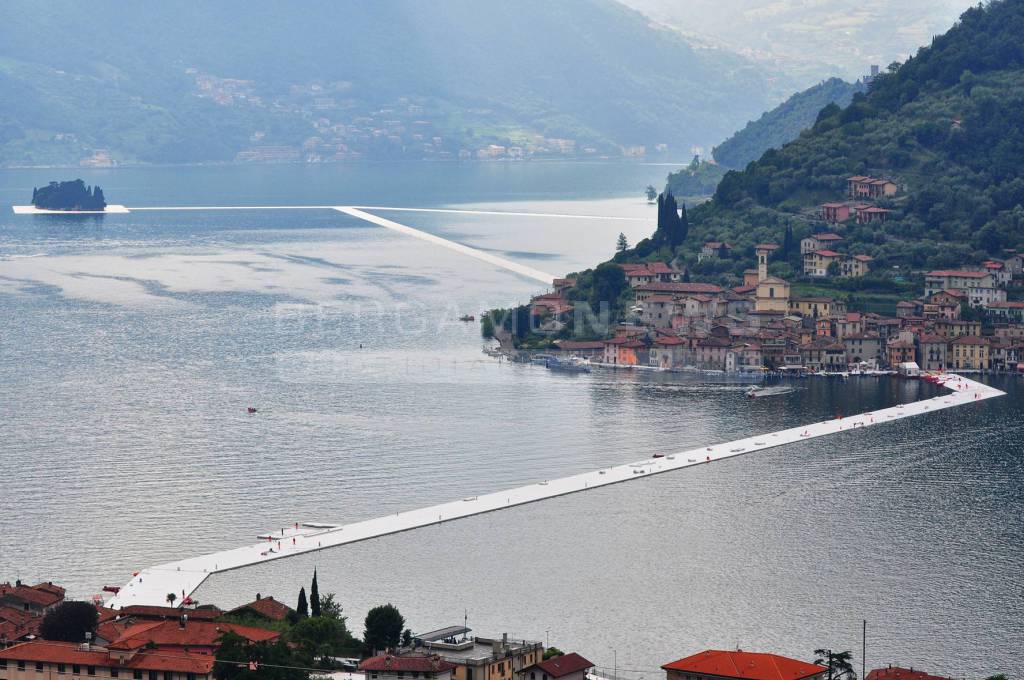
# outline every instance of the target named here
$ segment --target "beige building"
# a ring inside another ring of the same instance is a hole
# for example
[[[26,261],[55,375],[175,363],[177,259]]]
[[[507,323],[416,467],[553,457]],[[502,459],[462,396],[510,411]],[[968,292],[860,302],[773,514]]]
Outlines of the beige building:
[[[803,272],[806,276],[823,277],[830,276],[829,267],[834,263],[839,267],[844,255],[832,250],[823,249],[809,252],[803,255]]]
[[[766,277],[759,281],[756,292],[755,310],[759,312],[780,312],[784,314],[789,311],[790,289],[790,283],[777,277]]]
[[[958,370],[988,370],[990,361],[989,354],[989,340],[976,336],[963,336],[955,339],[950,343],[947,360],[951,369]]]
[[[852,278],[864,276],[870,271],[870,263],[874,259],[868,255],[858,254],[843,259],[840,264],[840,275],[843,277]]]
[[[417,653],[435,654],[445,661],[455,665],[451,670],[451,680],[517,680],[516,673],[525,668],[543,660],[543,644],[539,642],[509,639],[507,635],[494,639],[468,636],[470,629],[456,626],[427,633],[416,638],[421,646]]]
[[[845,314],[845,303],[841,303],[829,297],[797,297],[789,299],[788,310],[791,314],[798,314],[805,317],[818,317],[827,318],[839,313],[840,307]]]

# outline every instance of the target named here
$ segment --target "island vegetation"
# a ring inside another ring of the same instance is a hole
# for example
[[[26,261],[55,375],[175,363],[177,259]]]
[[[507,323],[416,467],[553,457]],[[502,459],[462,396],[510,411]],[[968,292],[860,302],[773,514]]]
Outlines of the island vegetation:
[[[102,189],[98,186],[89,187],[80,179],[69,181],[52,181],[46,186],[33,189],[32,204],[37,208],[51,210],[78,211],[103,211],[107,205]]]

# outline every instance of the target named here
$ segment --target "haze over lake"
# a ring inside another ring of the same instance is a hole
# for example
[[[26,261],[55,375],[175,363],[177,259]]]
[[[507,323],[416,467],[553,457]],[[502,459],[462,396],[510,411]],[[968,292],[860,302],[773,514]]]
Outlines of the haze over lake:
[[[684,377],[599,372],[579,377],[497,362],[482,354],[478,324],[458,322],[458,316],[526,300],[538,284],[331,211],[141,212],[92,218],[14,216],[0,211],[0,461],[5,471],[0,500],[0,573],[27,580],[57,578],[78,598],[126,581],[132,571],[175,558],[250,543],[258,532],[303,520],[347,522],[917,398],[934,394],[930,385],[889,380],[809,381],[792,395],[749,402],[737,386],[703,384]],[[964,674],[1014,666],[1024,609],[1019,583],[1024,564],[1024,500],[1020,387],[1013,379],[996,381],[1009,396],[965,408],[378,540],[213,578],[198,597],[227,607],[251,599],[257,591],[291,602],[316,566],[322,591],[335,591],[356,628],[368,608],[388,600],[400,607],[414,632],[461,622],[465,611],[477,634],[511,633],[579,650],[610,668],[614,648],[623,677],[658,677],[658,665],[697,648],[764,648],[805,659],[822,643],[859,650],[861,618],[869,620],[868,668],[890,662]],[[478,208],[534,212],[654,216],[640,194],[646,184],[661,185],[668,167],[639,164],[527,163],[345,165],[128,169],[78,173],[124,205],[363,205]],[[644,222],[382,212],[388,218],[561,275],[607,258],[621,230],[632,244],[654,228]],[[53,171],[0,171],[0,202],[21,204]]]

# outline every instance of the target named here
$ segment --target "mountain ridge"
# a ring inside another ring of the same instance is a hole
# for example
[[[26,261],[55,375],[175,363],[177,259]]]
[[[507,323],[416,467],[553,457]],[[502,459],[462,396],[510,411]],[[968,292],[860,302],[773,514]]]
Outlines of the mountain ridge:
[[[453,0],[441,10],[410,0],[341,5],[320,0],[304,4],[301,12],[231,0],[201,5],[178,0],[145,7],[98,0],[87,7],[64,0],[42,5],[13,0],[0,10],[0,84],[18,96],[0,101],[0,164],[75,162],[101,148],[119,162],[222,162],[251,147],[291,147],[301,157],[420,157],[436,136],[442,140],[431,152],[453,154],[490,145],[526,145],[534,135],[575,141],[577,150],[591,146],[595,154],[618,154],[621,148],[664,145],[678,153],[726,135],[738,123],[775,103],[768,70],[732,53],[691,47],[676,32],[658,27],[641,14],[610,0],[570,0],[555,5],[529,0],[516,6]],[[401,125],[383,125],[388,120],[387,109]],[[430,124],[413,131],[417,120]]]

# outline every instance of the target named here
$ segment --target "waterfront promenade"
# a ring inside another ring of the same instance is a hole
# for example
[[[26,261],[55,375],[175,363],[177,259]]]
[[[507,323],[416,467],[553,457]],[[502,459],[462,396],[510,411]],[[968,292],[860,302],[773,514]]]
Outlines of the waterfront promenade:
[[[542,481],[513,489],[463,499],[341,526],[304,524],[268,534],[258,543],[147,568],[136,574],[107,605],[116,608],[138,604],[163,605],[169,593],[175,593],[181,600],[195,592],[210,575],[330,548],[574,493],[584,492],[613,484],[642,479],[657,474],[679,470],[802,441],[845,432],[854,437],[857,430],[960,406],[1003,395],[1002,391],[955,374],[940,375],[940,385],[951,391],[934,398],[754,436],[596,470],[558,479]]]

